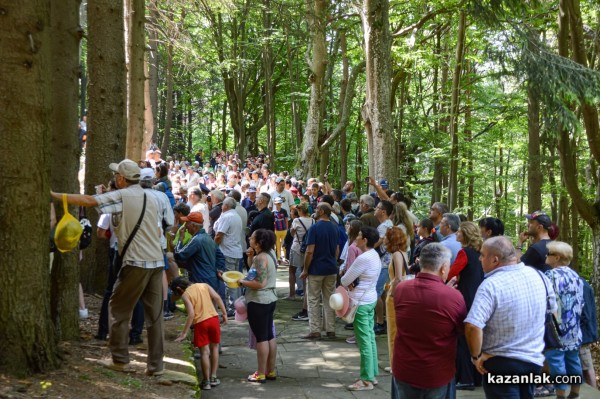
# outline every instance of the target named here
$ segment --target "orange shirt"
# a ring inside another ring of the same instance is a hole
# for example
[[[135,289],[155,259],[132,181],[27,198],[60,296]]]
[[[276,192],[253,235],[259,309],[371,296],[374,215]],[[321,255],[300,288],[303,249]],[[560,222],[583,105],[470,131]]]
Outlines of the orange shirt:
[[[204,283],[196,283],[198,284],[193,284],[187,288],[185,292],[188,296],[194,308],[194,319],[193,323],[194,325],[210,318],[218,315],[210,296],[209,285]]]

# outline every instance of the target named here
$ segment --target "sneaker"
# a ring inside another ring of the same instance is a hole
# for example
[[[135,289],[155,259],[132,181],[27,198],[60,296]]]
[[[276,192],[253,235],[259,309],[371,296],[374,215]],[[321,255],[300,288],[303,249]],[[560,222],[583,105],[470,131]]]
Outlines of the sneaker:
[[[164,321],[168,321],[174,318],[174,314],[171,312],[170,311],[166,311],[165,313],[164,311]]]
[[[304,290],[298,289],[295,291],[297,296],[301,296],[301,298],[304,294]]]
[[[354,328],[353,323],[349,323],[345,325],[344,328],[346,330],[354,330]]]
[[[266,379],[269,380],[276,380],[277,378],[277,372],[274,370],[266,374]]]
[[[116,363],[110,358],[106,359],[103,359],[98,361],[98,363],[106,368],[116,371],[128,373],[133,372],[135,372],[135,369],[128,363]]]
[[[290,263],[287,259],[283,258],[282,257],[279,261],[279,264],[285,266],[289,266],[290,264]]]
[[[374,326],[374,331],[376,335],[383,335],[387,334],[387,328],[385,324],[376,324],[375,328]]]
[[[309,319],[308,313],[302,312],[303,311],[299,312],[293,316],[292,315],[292,320],[297,321],[308,321]]]
[[[210,385],[213,387],[219,385],[220,385],[221,381],[216,377],[211,377],[210,380]]]
[[[165,374],[165,369],[163,368],[162,370],[152,371],[151,371],[147,369],[145,370],[145,374],[148,376],[160,376]]]
[[[203,380],[200,386],[202,390],[210,390],[211,388],[211,386],[210,381],[206,380]]]
[[[141,337],[130,337],[129,341],[129,345],[138,345],[143,343],[143,341]]]
[[[266,376],[263,374],[258,374],[258,372],[257,371],[252,374],[248,376],[247,380],[250,382],[266,383]]]
[[[349,344],[356,344],[356,336],[354,335],[346,339],[346,342]]]
[[[234,309],[230,309],[227,313],[227,317],[230,318],[234,318],[235,316],[235,311]]]
[[[82,320],[84,320],[88,318],[89,316],[88,309],[86,308],[82,309],[79,309],[79,318]]]

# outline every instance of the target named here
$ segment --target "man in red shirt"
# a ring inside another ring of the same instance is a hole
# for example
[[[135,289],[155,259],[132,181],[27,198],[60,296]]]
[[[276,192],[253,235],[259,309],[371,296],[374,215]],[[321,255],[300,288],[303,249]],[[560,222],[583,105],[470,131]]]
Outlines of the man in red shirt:
[[[392,381],[392,399],[427,397],[429,399],[442,399],[447,397],[455,397],[454,377],[458,335],[463,333],[463,322],[467,314],[465,302],[459,291],[444,284],[450,268],[451,251],[439,243],[433,243],[423,248],[420,257],[421,271],[415,279],[399,283],[394,291],[394,301],[397,330],[394,348],[392,369],[394,377]]]

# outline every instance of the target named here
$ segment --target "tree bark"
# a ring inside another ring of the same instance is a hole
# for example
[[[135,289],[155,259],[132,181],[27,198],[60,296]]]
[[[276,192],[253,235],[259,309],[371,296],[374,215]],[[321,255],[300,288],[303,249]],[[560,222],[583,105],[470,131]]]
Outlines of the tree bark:
[[[593,267],[592,282],[596,295],[596,302],[600,302],[600,210],[598,206],[600,198],[596,198],[593,204],[589,202],[579,188],[577,178],[577,168],[575,147],[570,137],[569,131],[564,127],[559,127],[558,148],[563,182],[579,215],[585,220],[592,230],[593,250]],[[572,39],[571,41],[572,59],[587,67],[581,34],[582,30],[582,23],[578,0],[560,0],[559,4],[558,35],[558,47],[560,56],[567,56],[569,31]],[[596,162],[600,162],[600,151],[593,148],[600,140],[599,125],[597,110],[587,108],[586,112],[585,105],[582,114],[586,134],[592,155]],[[600,175],[600,168],[596,175]],[[596,311],[600,314],[600,308]]]
[[[532,81],[529,81],[527,86],[528,104],[528,157],[527,161],[528,203],[528,212],[530,213],[542,209],[542,188],[543,178],[541,164],[540,141],[540,104],[538,95]],[[531,44],[530,44],[530,51],[536,51]]]
[[[262,11],[264,41],[262,55],[264,78],[264,110],[267,132],[267,142],[268,152],[271,163],[270,168],[276,169],[276,146],[275,123],[275,117],[274,94],[272,78],[273,73],[272,69],[273,59],[273,54],[271,42],[272,27],[271,16],[271,4],[270,0],[263,0],[263,13]]]
[[[296,87],[297,75],[295,72],[291,44],[289,38],[289,29],[286,24],[286,37],[287,59],[291,93],[290,94],[290,99],[293,122],[293,134],[296,153],[300,151],[302,144],[302,137],[303,131],[299,108],[299,102],[296,95]]]
[[[150,21],[151,27],[148,32],[149,40],[148,67],[148,78],[147,82],[148,86],[150,100],[150,105],[152,116],[152,131],[147,129],[147,134],[151,135],[151,142],[157,143],[158,123],[158,86],[159,78],[158,74],[159,68],[158,35],[156,26],[158,18],[157,15],[156,0],[150,0],[149,7]],[[144,146],[143,149],[147,150],[148,146]],[[149,120],[146,126],[149,126]],[[146,108],[148,108],[148,104],[146,104]]]
[[[167,154],[169,150],[171,138],[171,128],[173,120],[174,95],[173,90],[173,45],[170,41],[167,47],[167,59],[166,80],[167,84],[166,95],[166,103],[165,122],[163,134],[163,139],[161,147],[161,151],[163,154]]]
[[[86,153],[85,192],[89,194],[95,193],[94,185],[107,184],[112,176],[108,166],[111,162],[118,162],[124,158],[126,145],[126,121],[125,117],[126,79],[124,42],[123,3],[106,0],[88,0],[88,49],[89,95],[88,136]],[[94,239],[86,251],[82,271],[82,283],[86,291],[103,292],[106,285],[106,266],[108,262],[108,244]],[[97,225],[98,214],[91,210],[88,215],[93,227]]]
[[[318,166],[319,152],[318,141],[322,126],[322,102],[325,101],[324,96],[324,78],[327,61],[326,38],[325,34],[326,28],[327,1],[323,0],[315,0],[311,2],[307,2],[308,10],[308,22],[311,34],[312,54],[312,60],[307,60],[311,72],[309,78],[311,89],[307,120],[305,127],[302,154],[300,161],[300,175],[304,178],[315,177],[318,173]]]
[[[450,159],[449,187],[448,192],[448,205],[450,209],[456,208],[458,191],[458,170],[459,160],[458,125],[460,94],[460,84],[465,50],[466,22],[466,12],[461,10],[459,19],[458,34],[455,58],[455,65],[453,74],[451,100],[450,121],[451,152]]]
[[[128,83],[128,104],[127,108],[128,112],[128,120],[126,151],[126,157],[133,160],[145,159],[145,152],[142,146],[144,135],[145,91],[145,4],[144,0],[127,0],[131,6],[129,18],[126,19],[130,24],[128,28],[129,38],[128,48],[129,60]]]
[[[0,373],[22,375],[54,369],[58,364],[56,339],[51,317],[48,264],[49,209],[48,196],[50,188],[49,170],[46,161],[50,159],[49,134],[51,130],[52,106],[51,88],[49,83],[51,62],[50,58],[52,41],[49,28],[50,1],[37,0],[17,3],[11,2],[0,5],[0,52],[2,59],[0,66],[0,142],[6,150],[0,158],[2,197],[0,204],[0,220],[2,224],[3,238],[0,242],[2,257],[0,264],[0,351]]]
[[[79,1],[69,1],[67,2],[54,2],[51,7],[50,26],[52,42],[51,61],[51,87],[53,110],[51,115],[52,133],[51,139],[53,159],[50,172],[52,189],[59,192],[79,192],[78,174],[80,149],[77,130],[79,82],[78,70],[79,64],[79,44],[82,33],[79,23]],[[51,294],[52,318],[56,328],[58,338],[62,340],[79,339],[78,291],[79,283],[79,251],[64,253],[56,251],[51,274],[52,279]],[[57,221],[63,216],[63,206],[55,206]],[[79,210],[75,207],[70,207],[70,214],[77,215]]]
[[[366,69],[366,100],[362,113],[368,138],[369,168],[369,175],[378,180],[382,178],[388,179],[393,187],[397,187],[397,170],[394,160],[394,140],[392,132],[392,125],[390,101],[391,69],[391,37],[389,29],[389,0],[363,0],[362,6],[360,10],[365,47]]]
[[[338,108],[338,122],[340,121],[343,115],[344,103],[347,91],[349,76],[349,64],[347,52],[347,46],[346,33],[343,29],[340,33],[340,46],[342,58],[342,85],[340,91],[340,102]],[[340,187],[343,187],[348,178],[347,129],[347,127],[340,132]]]

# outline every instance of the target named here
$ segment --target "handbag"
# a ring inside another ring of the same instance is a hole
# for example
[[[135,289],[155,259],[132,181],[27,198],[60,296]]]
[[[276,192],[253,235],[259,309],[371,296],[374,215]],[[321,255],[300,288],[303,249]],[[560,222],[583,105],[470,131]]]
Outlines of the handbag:
[[[348,310],[345,315],[341,318],[344,322],[349,323],[353,323],[358,307],[358,302],[354,300],[351,298],[349,298],[349,302],[350,301]]]
[[[349,306],[348,310],[345,315],[340,318],[347,323],[351,323],[353,322],[359,305],[358,304],[362,299],[368,290],[372,288],[374,284],[371,284],[368,289],[364,291],[359,301],[356,301],[350,297],[349,293],[348,295],[349,301]],[[375,283],[378,282],[376,278]],[[348,292],[347,288],[346,289]]]
[[[127,240],[125,244],[121,253],[117,252],[114,262],[114,270],[118,272],[121,268],[123,264],[123,260],[126,252],[128,248],[140,227],[145,213],[146,205],[146,193],[144,193],[144,197],[142,210],[139,218],[133,230]]]
[[[539,273],[544,285],[546,292],[546,307],[544,337],[545,346],[545,350],[562,348],[563,346],[561,339],[560,327],[556,318],[554,314],[550,309],[550,303],[548,289],[543,277],[540,272]]]

